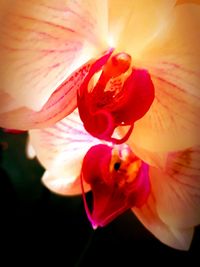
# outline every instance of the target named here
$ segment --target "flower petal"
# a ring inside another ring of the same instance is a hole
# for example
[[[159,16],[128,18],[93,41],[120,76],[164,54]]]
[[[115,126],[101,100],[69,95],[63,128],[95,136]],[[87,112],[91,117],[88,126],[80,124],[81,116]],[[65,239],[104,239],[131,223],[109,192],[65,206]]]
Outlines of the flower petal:
[[[19,108],[19,106],[16,102],[15,99],[14,99],[8,94],[0,90],[0,114],[3,113],[8,112],[14,109]]]
[[[79,118],[77,110],[76,110],[66,118],[62,120],[50,128],[45,128],[41,130],[32,130],[29,132],[31,145],[32,145],[36,152],[38,159],[48,172],[46,172],[43,178],[44,184],[51,190],[57,193],[62,194],[70,194],[69,186],[71,186],[73,192],[74,188],[71,184],[76,183],[76,180],[79,176],[83,157],[88,149],[99,142],[86,133]],[[80,190],[75,192],[81,192],[81,187],[79,187]]]
[[[155,202],[155,200],[153,196],[153,194],[151,194],[148,199],[147,203],[140,208],[134,208],[132,209],[138,218],[150,232],[154,235],[162,242],[171,247],[182,250],[188,250],[191,243],[194,231],[195,230],[191,228],[185,229],[171,227],[163,222],[160,218],[157,212],[156,207],[157,202]]]
[[[130,0],[126,0],[126,3],[122,0],[109,0],[109,27],[110,38],[114,44],[116,44],[119,51],[123,51],[129,53],[133,56],[138,55],[162,30],[168,20],[168,17],[171,12],[176,1],[172,0],[164,1],[166,0],[156,0],[158,1],[150,0],[136,0],[134,1]]]
[[[57,172],[58,173],[52,173],[46,170],[42,177],[42,181],[45,186],[51,191],[54,193],[65,196],[70,196],[77,195],[82,193],[80,184],[80,180],[78,176],[74,181],[70,181],[66,176],[62,176],[62,174]],[[84,183],[84,188],[86,192],[90,190],[90,188],[88,184]]]
[[[35,150],[31,144],[29,138],[27,139],[26,148],[26,154],[28,159],[34,159],[36,156],[36,154]]]
[[[196,147],[194,148],[185,150],[185,151],[173,153],[169,154],[167,161],[166,166],[164,171],[154,168],[150,168],[150,173],[152,185],[153,192],[156,199],[157,207],[157,211],[160,218],[167,224],[177,228],[187,228],[195,226],[200,224],[200,155],[200,147]]]
[[[199,118],[200,110],[200,93],[199,89],[200,79],[200,71],[199,67],[200,57],[200,48],[199,44],[200,36],[200,5],[180,5],[175,8],[175,13],[170,25],[170,27],[166,28],[158,37],[154,44],[148,48],[143,56],[144,60],[141,64],[150,72],[155,88],[155,101],[146,115],[136,123],[133,134],[129,143],[134,143],[145,149],[155,151],[179,150],[199,144],[199,136],[200,122]]]
[[[26,106],[36,111],[40,110],[54,91],[72,72],[98,53],[104,51],[107,46],[105,38],[107,35],[107,16],[106,1],[96,1],[88,0],[84,1],[62,0],[54,0],[50,1],[46,0],[20,0],[16,1],[1,1],[0,9],[1,15],[1,21],[0,32],[1,36],[0,43],[1,52],[0,57],[1,62],[0,71],[1,89],[15,98],[19,106]]]
[[[136,155],[142,160],[146,163],[147,163],[151,166],[156,167],[162,169],[165,167],[168,153],[156,152],[154,152],[143,149],[134,144],[132,144],[132,147],[131,147],[135,155]]]
[[[56,89],[47,102],[40,111],[34,111],[30,109],[23,107],[17,109],[13,109],[16,103],[17,102],[6,93],[0,93],[0,97],[2,96],[0,103],[2,105],[0,108],[0,126],[4,128],[8,128],[25,130],[35,128],[47,127],[52,125],[70,113],[74,110],[77,104],[77,92],[85,76],[86,76],[93,61],[91,60],[85,64],[75,71]]]

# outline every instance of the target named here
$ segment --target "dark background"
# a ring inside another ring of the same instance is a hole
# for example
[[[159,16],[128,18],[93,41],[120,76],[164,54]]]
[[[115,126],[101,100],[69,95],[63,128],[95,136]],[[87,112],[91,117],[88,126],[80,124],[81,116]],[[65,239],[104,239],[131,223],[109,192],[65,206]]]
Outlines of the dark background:
[[[177,259],[179,264],[185,263],[186,266],[198,266],[195,260],[200,252],[200,228],[196,229],[195,234],[191,248],[188,252],[184,252],[172,249],[161,243],[149,233],[137,219],[129,210],[107,226],[93,231],[86,217],[81,196],[71,197],[63,197],[53,194],[44,187],[41,183],[40,178],[43,172],[42,168],[36,160],[28,160],[25,154],[26,134],[7,134],[0,131],[0,211],[1,215],[0,234],[0,261],[5,258],[7,264],[2,266],[9,266],[9,262],[14,260],[16,264],[24,263],[28,266],[33,263],[40,264],[43,259],[46,264],[48,260],[51,263],[56,262],[55,266],[134,266],[142,263],[163,265],[163,263],[169,264],[173,266]]]

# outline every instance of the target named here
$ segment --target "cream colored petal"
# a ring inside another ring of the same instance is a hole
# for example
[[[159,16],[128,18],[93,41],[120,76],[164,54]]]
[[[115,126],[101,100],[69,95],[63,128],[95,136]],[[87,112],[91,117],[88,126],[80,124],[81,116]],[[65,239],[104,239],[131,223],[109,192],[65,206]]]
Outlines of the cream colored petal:
[[[32,145],[31,144],[31,143],[29,139],[30,138],[28,138],[26,146],[26,154],[29,159],[32,159],[36,157],[36,152]]]
[[[181,5],[176,7],[174,17],[171,24],[155,42],[143,55],[143,59],[140,66],[148,69],[150,73],[155,86],[155,100],[147,114],[135,124],[135,128],[131,138],[130,143],[134,143],[144,149],[155,151],[179,150],[199,144],[199,138],[200,122],[199,118],[200,110],[200,69],[199,65],[200,59],[200,5]]]
[[[152,0],[125,0],[109,0],[109,26],[110,40],[118,49],[131,54],[133,58],[136,56],[138,57],[145,47],[151,43],[154,39],[163,29],[168,21],[174,5],[176,1],[174,0],[156,0],[158,1]]]
[[[148,199],[147,203],[140,208],[134,208],[132,209],[138,218],[151,233],[162,242],[167,245],[173,248],[181,250],[188,250],[190,246],[192,239],[194,231],[194,229],[192,228],[184,229],[171,227],[171,226],[164,223],[160,218],[157,212],[156,208],[157,202],[155,202],[155,198],[154,198],[153,194],[151,194]]]
[[[31,130],[29,133],[31,145],[32,145],[40,162],[47,170],[43,178],[44,184],[51,190],[59,194],[73,194],[74,190],[70,193],[69,187],[73,185],[79,176],[81,168],[83,158],[88,149],[92,146],[98,143],[98,140],[94,139],[85,131],[79,118],[77,110],[76,109],[73,113],[50,128],[45,128],[41,130]]]
[[[146,163],[147,163],[151,166],[161,169],[165,168],[166,163],[167,159],[168,153],[159,152],[154,152],[143,149],[140,147],[134,144],[133,143],[131,147],[135,155],[136,155]]]
[[[4,103],[0,108],[0,127],[7,128],[25,130],[37,128],[49,127],[65,117],[75,109],[77,105],[77,92],[85,76],[86,76],[93,61],[91,60],[85,64],[78,69],[69,76],[53,93],[50,97],[47,102],[40,111],[35,111],[25,107],[16,108],[16,101],[6,93],[0,93],[0,104]]]
[[[1,23],[0,26],[0,73],[1,89],[12,96],[16,101],[18,106],[25,106],[33,109],[36,111],[40,110],[54,91],[74,70],[93,57],[98,52],[104,51],[107,46],[107,10],[106,1],[79,0],[75,1],[71,0],[27,0],[6,1],[2,0],[0,6]]]
[[[169,154],[167,161],[166,166],[164,171],[152,167],[150,172],[153,192],[156,199],[157,205],[157,211],[159,216],[165,223],[177,228],[189,228],[200,224],[200,147],[196,147],[183,151]]]
[[[42,177],[42,181],[43,183],[48,189],[54,193],[61,195],[68,196],[81,194],[82,192],[81,188],[80,179],[78,175],[77,178],[73,180],[72,181],[70,176],[66,176],[66,171],[65,173],[59,172],[58,168],[56,171],[56,173],[54,172],[45,171],[45,172]],[[86,192],[90,190],[90,186],[88,184],[84,183],[84,187],[85,191]],[[71,174],[73,177],[74,172],[73,171],[68,173]]]

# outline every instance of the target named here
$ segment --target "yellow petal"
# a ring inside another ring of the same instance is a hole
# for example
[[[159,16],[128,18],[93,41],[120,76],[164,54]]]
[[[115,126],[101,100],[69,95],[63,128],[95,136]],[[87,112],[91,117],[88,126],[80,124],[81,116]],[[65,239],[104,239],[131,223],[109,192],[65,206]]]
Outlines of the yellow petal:
[[[200,110],[200,92],[199,88],[200,80],[200,70],[199,66],[200,58],[200,48],[199,44],[200,38],[200,5],[180,5],[175,8],[175,13],[170,25],[170,27],[166,28],[156,41],[150,46],[143,55],[143,61],[140,62],[143,67],[148,69],[151,75],[155,88],[155,100],[152,106],[146,115],[135,124],[135,128],[129,143],[134,143],[144,149],[155,151],[179,150],[199,144],[199,136],[200,122],[199,118]]]
[[[109,32],[111,41],[116,45],[118,49],[126,52],[132,55],[133,60],[136,54],[138,56],[145,47],[154,40],[155,37],[160,33],[167,22],[174,5],[176,1],[172,0],[164,1],[166,0],[147,0],[134,0],[136,1],[128,0],[109,0]]]
[[[59,194],[72,194],[75,190],[73,186],[79,176],[81,168],[83,158],[88,149],[93,145],[97,144],[98,140],[94,139],[85,131],[81,122],[79,118],[77,110],[76,110],[66,118],[57,123],[53,126],[49,128],[45,128],[41,130],[32,130],[29,132],[30,138],[30,142],[33,147],[40,162],[44,166],[47,171],[43,177],[43,181],[46,186],[51,190]],[[70,192],[70,188],[73,188],[71,193]]]
[[[7,1],[3,0],[0,5],[1,24],[0,25],[0,73],[1,89],[12,96],[16,101],[18,106],[26,106],[36,111],[40,110],[54,90],[78,67],[87,61],[99,51],[105,51],[107,31],[107,13],[106,2],[98,0],[96,1],[88,0],[84,1],[62,0],[29,0]]]
[[[157,202],[156,204],[153,194],[151,194],[148,199],[147,203],[140,208],[134,208],[132,209],[138,218],[151,233],[162,242],[167,245],[173,248],[181,250],[188,250],[190,246],[192,239],[194,231],[194,229],[193,228],[183,229],[179,228],[175,228],[169,225],[168,225],[161,220],[157,212],[156,207]]]
[[[163,221],[167,224],[171,225],[176,228],[189,228],[200,224],[200,163],[200,147],[196,147],[183,151],[169,154],[167,161],[166,166],[164,171],[154,168],[150,167],[150,171],[152,186],[152,190],[157,203],[157,210],[158,214]]]

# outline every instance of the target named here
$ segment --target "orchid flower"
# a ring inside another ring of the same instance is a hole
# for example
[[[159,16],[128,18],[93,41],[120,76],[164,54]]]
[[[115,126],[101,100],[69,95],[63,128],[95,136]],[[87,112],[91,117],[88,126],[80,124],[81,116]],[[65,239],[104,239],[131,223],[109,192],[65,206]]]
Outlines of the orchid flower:
[[[200,78],[199,66],[200,52],[199,44],[200,34],[200,4],[198,0],[191,1],[159,0],[155,1],[137,0],[133,1],[111,0],[106,1],[94,0],[78,1],[68,0],[18,0],[14,4],[7,0],[0,0],[1,59],[0,74],[1,83],[0,94],[0,126],[7,129],[29,130],[29,151],[34,152],[46,170],[42,178],[43,183],[54,192],[65,195],[83,194],[83,199],[87,215],[94,228],[105,225],[130,207],[139,219],[159,240],[172,247],[185,250],[189,248],[193,235],[194,227],[200,223],[200,176],[198,163],[200,155],[198,135],[199,126],[200,96],[199,90]],[[89,209],[85,195],[88,190],[93,190],[93,208]]]

